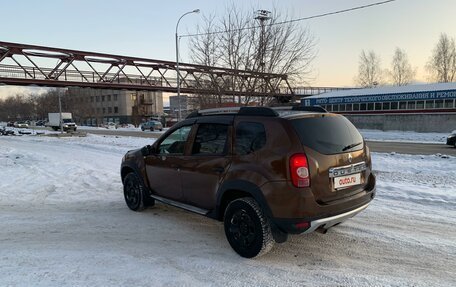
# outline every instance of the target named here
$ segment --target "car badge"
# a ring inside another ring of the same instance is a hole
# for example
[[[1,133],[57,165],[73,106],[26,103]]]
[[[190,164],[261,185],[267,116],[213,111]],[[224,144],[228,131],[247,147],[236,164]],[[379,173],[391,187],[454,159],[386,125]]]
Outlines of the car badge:
[[[348,158],[349,163],[352,163],[352,155],[350,154],[349,153]]]

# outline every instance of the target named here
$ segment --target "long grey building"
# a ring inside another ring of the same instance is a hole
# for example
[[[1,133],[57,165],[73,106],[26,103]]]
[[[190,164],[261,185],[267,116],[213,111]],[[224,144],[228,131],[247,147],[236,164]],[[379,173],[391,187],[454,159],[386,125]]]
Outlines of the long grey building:
[[[357,89],[336,91],[302,98],[301,104],[305,106],[321,106],[331,112],[343,114],[349,118],[358,128],[388,130],[403,130],[423,132],[449,132],[456,129],[456,83],[437,83],[428,84],[401,86],[392,86],[367,89]]]

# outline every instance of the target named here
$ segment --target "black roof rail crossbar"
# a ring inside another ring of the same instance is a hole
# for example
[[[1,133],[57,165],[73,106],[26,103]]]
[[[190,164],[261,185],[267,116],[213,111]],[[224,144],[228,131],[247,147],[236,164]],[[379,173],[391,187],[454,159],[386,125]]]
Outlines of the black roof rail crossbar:
[[[280,115],[274,110],[268,107],[241,107],[238,114],[241,115],[259,116],[263,116],[276,117]]]
[[[186,118],[192,118],[202,116],[218,115],[227,114],[241,115],[254,116],[261,116],[276,117],[280,115],[274,110],[268,107],[230,107],[228,108],[217,108],[195,111],[189,114]]]
[[[300,111],[315,112],[319,112],[328,113],[328,111],[322,107],[320,106],[280,106],[271,108],[277,111]]]
[[[296,106],[292,108],[292,110],[303,111],[315,112],[319,112],[328,113],[328,111],[322,107],[317,105],[315,106]]]

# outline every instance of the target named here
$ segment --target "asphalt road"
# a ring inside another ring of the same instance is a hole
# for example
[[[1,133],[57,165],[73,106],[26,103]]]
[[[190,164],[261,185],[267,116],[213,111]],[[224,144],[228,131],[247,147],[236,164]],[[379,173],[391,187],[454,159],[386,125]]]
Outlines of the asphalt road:
[[[415,143],[393,142],[380,142],[368,141],[367,143],[372,152],[383,152],[387,153],[394,152],[404,154],[412,154],[427,155],[438,154],[438,153],[447,155],[456,156],[456,148],[443,144],[433,144]]]
[[[438,153],[447,155],[456,156],[456,148],[443,144],[432,144],[414,143],[394,142],[390,142],[368,141],[368,145],[373,152],[380,152],[389,153],[394,152],[404,154],[414,154],[427,155],[438,154]],[[129,131],[110,130],[82,130],[85,132],[94,134],[107,135],[129,136],[151,138],[157,138],[164,132],[151,132]]]

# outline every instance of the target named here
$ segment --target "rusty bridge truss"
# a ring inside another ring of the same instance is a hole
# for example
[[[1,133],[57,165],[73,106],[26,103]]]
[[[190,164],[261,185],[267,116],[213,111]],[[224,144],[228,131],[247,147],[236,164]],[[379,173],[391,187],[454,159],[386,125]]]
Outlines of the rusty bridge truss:
[[[105,89],[117,89],[155,91],[160,91],[173,93],[177,91],[176,62],[89,52],[5,42],[0,42],[0,84],[15,85],[29,85],[53,87],[85,87]],[[189,94],[205,94],[235,96],[289,96],[294,94],[286,75],[273,74],[198,65],[184,63],[180,63],[181,92]]]

